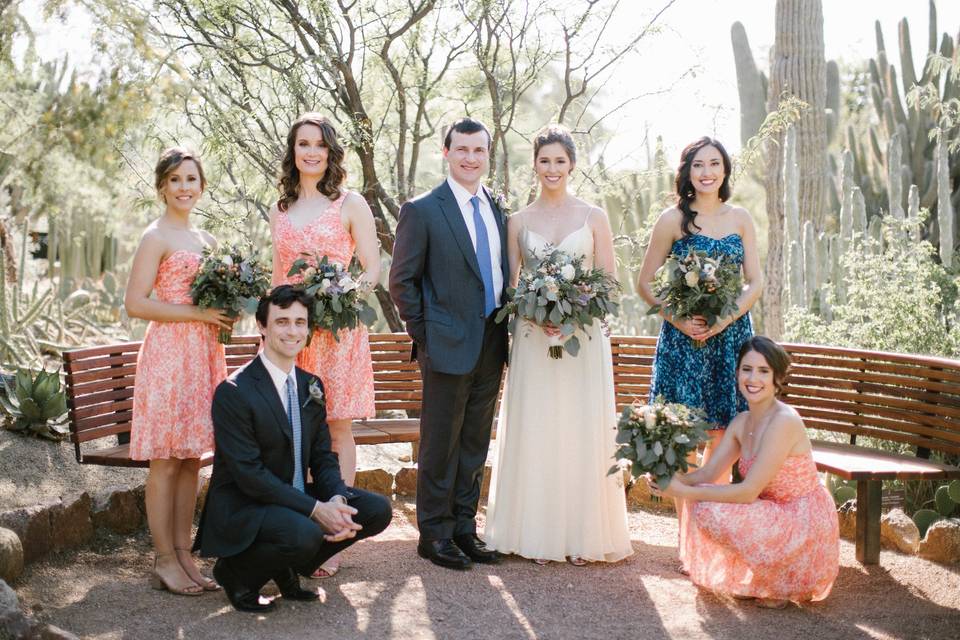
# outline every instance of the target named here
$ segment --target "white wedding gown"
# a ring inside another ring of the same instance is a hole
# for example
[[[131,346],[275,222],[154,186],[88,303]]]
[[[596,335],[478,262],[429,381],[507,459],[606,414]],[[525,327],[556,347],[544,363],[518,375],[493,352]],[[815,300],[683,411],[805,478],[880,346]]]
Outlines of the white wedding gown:
[[[587,560],[614,562],[632,554],[627,524],[624,488],[620,474],[606,475],[614,462],[616,423],[611,347],[597,320],[586,332],[577,331],[581,349],[575,358],[565,351],[561,359],[550,359],[548,338],[537,326],[520,322],[513,336],[506,386],[499,416],[496,447],[484,539],[489,548],[530,558],[562,561],[568,556],[579,556]],[[557,248],[568,253],[585,255],[585,267],[593,264],[593,233],[586,223],[561,241]],[[520,230],[519,240],[524,264],[536,264],[535,252],[543,253],[548,241],[525,227]]]

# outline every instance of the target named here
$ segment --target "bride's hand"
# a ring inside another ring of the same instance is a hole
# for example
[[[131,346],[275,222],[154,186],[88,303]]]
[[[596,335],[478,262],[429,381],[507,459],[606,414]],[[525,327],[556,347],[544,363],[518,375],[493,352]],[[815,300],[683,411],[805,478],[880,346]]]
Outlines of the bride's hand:
[[[542,330],[548,337],[558,337],[562,335],[561,329],[553,324],[544,324],[540,326]]]

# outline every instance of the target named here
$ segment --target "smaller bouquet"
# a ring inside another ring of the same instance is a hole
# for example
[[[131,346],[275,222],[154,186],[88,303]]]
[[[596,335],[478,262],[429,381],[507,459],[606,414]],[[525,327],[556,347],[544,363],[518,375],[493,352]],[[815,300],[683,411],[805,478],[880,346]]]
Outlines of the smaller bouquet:
[[[619,446],[614,456],[618,462],[608,471],[609,476],[628,466],[631,476],[635,479],[647,473],[653,474],[660,489],[666,489],[676,471],[688,472],[687,455],[709,439],[706,431],[709,425],[703,412],[679,403],[668,403],[659,395],[652,404],[642,405],[635,403],[624,408],[619,420],[616,441]]]
[[[268,289],[270,282],[269,273],[260,263],[256,256],[245,257],[235,245],[215,249],[205,248],[198,271],[191,285],[190,292],[194,304],[202,308],[214,307],[221,310],[234,319],[242,313],[255,314],[259,300]],[[233,331],[220,328],[217,340],[223,344],[229,343]]]
[[[495,319],[499,323],[513,313],[513,324],[519,317],[541,326],[549,324],[559,328],[562,335],[550,338],[549,355],[555,359],[561,358],[564,350],[572,356],[576,356],[580,346],[578,338],[573,335],[577,328],[584,329],[592,324],[595,319],[603,319],[608,314],[617,315],[618,305],[614,298],[620,289],[619,283],[601,268],[585,269],[583,265],[584,257],[569,254],[548,246],[547,250],[535,268],[522,271],[516,288],[507,288],[508,302],[501,308]]]
[[[663,265],[658,270],[652,283],[654,295],[663,302],[650,308],[647,314],[656,314],[662,310],[666,315],[682,319],[697,316],[705,316],[708,325],[712,326],[721,318],[735,315],[738,309],[736,302],[742,291],[743,284],[739,266],[725,256],[713,257],[706,253],[691,248],[685,256],[670,254]],[[698,348],[705,346],[705,341],[694,341],[694,346]]]
[[[339,341],[338,332],[342,329],[354,329],[361,322],[368,327],[374,325],[378,315],[363,297],[367,290],[359,278],[362,272],[360,264],[353,260],[347,268],[339,263],[330,261],[327,256],[314,256],[312,260],[305,258],[299,258],[293,264],[287,275],[289,277],[299,275],[307,294],[314,298],[311,313],[314,327],[330,330],[337,341]]]

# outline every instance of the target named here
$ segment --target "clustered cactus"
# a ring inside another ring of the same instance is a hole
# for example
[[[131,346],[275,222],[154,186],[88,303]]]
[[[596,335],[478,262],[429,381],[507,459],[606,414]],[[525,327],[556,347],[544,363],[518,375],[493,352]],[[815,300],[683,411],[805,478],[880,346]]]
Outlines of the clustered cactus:
[[[69,429],[64,425],[67,411],[66,395],[61,386],[59,371],[52,372],[40,371],[34,376],[26,369],[21,369],[13,376],[3,376],[3,383],[5,394],[0,394],[0,402],[8,415],[4,426],[8,429],[51,440],[59,440],[65,437]]]
[[[847,124],[842,141],[844,149],[829,159],[834,189],[828,191],[833,210],[842,213],[860,205],[872,217],[881,218],[885,212],[902,221],[910,209],[927,209],[933,214],[923,227],[917,227],[917,238],[929,239],[938,250],[942,263],[951,268],[959,224],[955,218],[960,210],[960,148],[949,149],[946,141],[960,134],[955,128],[942,132],[939,141],[931,138],[929,133],[941,124],[937,114],[943,103],[960,97],[960,74],[945,72],[936,57],[957,60],[960,34],[955,38],[945,33],[938,39],[935,3],[929,0],[930,22],[926,61],[919,77],[914,67],[909,25],[905,17],[898,25],[898,49],[901,71],[899,81],[896,66],[890,63],[879,21],[875,23],[877,56],[869,60],[867,71],[868,99],[878,123],[864,126]],[[743,26],[735,22],[731,34],[737,73],[741,115],[741,138],[744,143],[757,131],[767,112],[767,78],[756,67]],[[833,141],[838,135],[840,110],[839,68],[830,60],[826,67],[826,113],[828,140]],[[936,94],[936,100],[908,101],[906,96],[917,87],[927,87]],[[842,217],[834,221],[841,236],[850,236]],[[867,221],[862,219],[852,221],[861,229]],[[798,257],[786,265],[800,264]],[[859,193],[850,200],[853,188]]]

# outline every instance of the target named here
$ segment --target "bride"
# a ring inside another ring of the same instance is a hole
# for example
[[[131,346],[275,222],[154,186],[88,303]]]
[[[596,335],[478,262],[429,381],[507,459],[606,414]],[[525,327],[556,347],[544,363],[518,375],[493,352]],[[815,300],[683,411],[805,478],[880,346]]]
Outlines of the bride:
[[[539,327],[521,320],[513,337],[508,374],[498,425],[497,445],[485,531],[486,544],[500,552],[517,554],[544,564],[553,559],[583,566],[589,561],[616,562],[632,553],[627,526],[624,489],[619,475],[607,476],[607,471],[614,463],[616,424],[611,347],[598,321],[577,334],[581,345],[578,356],[548,357],[549,335],[560,335],[557,327]],[[576,148],[568,129],[553,124],[540,131],[534,139],[534,168],[541,187],[538,199],[508,220],[508,251],[512,286],[516,286],[521,266],[533,267],[548,247],[585,256],[584,267],[598,266],[614,274],[615,261],[610,224],[604,211],[568,193],[568,181],[576,163]]]

